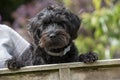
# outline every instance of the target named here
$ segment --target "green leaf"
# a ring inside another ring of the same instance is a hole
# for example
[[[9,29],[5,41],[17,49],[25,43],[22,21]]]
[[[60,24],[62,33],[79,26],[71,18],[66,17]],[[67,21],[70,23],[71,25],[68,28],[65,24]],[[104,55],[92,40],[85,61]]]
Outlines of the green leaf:
[[[94,6],[96,10],[100,10],[101,4],[101,0],[92,0]]]
[[[63,0],[63,1],[66,6],[70,6],[72,3],[72,1],[70,0]]]

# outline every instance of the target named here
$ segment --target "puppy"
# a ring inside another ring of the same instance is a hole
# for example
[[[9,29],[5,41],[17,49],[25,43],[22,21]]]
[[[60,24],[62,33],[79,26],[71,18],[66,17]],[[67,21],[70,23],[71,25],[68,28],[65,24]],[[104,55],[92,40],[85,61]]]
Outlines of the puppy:
[[[31,19],[28,25],[28,28],[30,33],[34,40],[34,44],[31,44],[29,48],[21,55],[17,57],[13,57],[13,58],[6,61],[7,63],[7,67],[10,69],[18,69],[25,66],[34,65],[48,64],[61,63],[75,62],[79,62],[91,63],[97,60],[98,58],[96,54],[92,52],[85,54],[78,55],[78,52],[76,47],[73,42],[73,40],[77,38],[77,33],[79,29],[81,23],[81,19],[80,19],[74,14],[64,7],[58,6],[49,6],[49,7],[44,9]]]

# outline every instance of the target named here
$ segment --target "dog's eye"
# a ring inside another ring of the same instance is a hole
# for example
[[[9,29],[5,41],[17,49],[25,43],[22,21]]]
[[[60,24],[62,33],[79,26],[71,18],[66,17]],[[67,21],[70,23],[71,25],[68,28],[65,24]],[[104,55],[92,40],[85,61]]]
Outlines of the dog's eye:
[[[66,27],[67,26],[63,23],[59,24],[61,25],[61,28],[65,29]]]

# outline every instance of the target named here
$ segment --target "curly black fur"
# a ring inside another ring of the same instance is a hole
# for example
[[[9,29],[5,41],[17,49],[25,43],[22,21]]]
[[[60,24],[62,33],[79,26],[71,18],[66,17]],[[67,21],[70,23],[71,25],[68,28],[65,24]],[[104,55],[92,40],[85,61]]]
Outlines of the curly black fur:
[[[44,9],[34,17],[31,19],[28,25],[29,30],[34,40],[34,42],[35,44],[30,46],[21,56],[13,58],[9,60],[7,60],[7,65],[9,69],[19,69],[20,67],[32,65],[50,64],[57,63],[77,62],[79,61],[87,63],[91,63],[97,60],[97,58],[96,54],[91,52],[83,55],[82,53],[79,57],[77,49],[74,44],[73,41],[73,40],[77,38],[77,33],[79,29],[81,21],[78,17],[67,9],[63,7],[58,6],[56,7],[51,6],[49,7]]]

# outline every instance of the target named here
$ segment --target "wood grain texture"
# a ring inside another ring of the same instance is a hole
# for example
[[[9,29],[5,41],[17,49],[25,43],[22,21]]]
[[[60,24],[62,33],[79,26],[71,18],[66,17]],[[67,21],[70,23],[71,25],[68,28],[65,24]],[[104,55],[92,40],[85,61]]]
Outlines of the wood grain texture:
[[[46,65],[30,66],[25,67],[19,70],[15,70],[13,71],[9,70],[6,68],[4,68],[0,69],[0,80],[120,80],[120,59],[113,59],[109,60],[100,60],[92,64],[87,64],[79,62],[71,63],[56,64]]]

